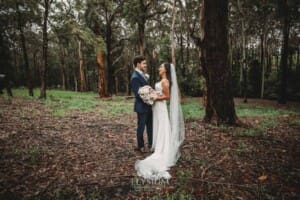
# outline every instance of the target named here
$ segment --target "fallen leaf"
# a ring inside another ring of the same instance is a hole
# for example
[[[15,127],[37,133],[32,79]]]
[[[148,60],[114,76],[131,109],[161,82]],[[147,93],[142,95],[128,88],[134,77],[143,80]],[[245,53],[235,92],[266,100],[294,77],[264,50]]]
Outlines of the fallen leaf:
[[[265,181],[267,179],[267,175],[263,175],[258,178],[260,181]]]

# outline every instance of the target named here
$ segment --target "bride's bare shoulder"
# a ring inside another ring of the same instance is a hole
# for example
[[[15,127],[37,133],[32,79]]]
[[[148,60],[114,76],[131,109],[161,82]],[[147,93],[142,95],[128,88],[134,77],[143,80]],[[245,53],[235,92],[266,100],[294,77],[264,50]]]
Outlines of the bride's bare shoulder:
[[[169,84],[169,80],[164,78],[164,79],[161,80],[162,84]]]
[[[162,79],[161,81],[162,87],[168,88],[169,86],[169,80],[167,79]]]

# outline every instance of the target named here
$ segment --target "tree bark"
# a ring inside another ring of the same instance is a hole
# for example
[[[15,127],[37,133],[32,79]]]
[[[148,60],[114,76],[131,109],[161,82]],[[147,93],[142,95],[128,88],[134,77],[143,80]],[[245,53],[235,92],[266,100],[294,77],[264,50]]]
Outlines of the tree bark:
[[[204,0],[201,10],[201,42],[201,50],[203,73],[206,80],[207,90],[207,100],[206,111],[204,119],[206,121],[210,121],[215,114],[217,118],[218,123],[223,123],[234,124],[237,119],[233,98],[231,83],[232,80],[228,57],[229,50],[228,45],[228,0]]]
[[[126,92],[129,97],[131,94],[130,84],[131,70],[132,66],[131,68],[131,64],[127,64],[127,67],[126,74],[127,72],[126,76],[126,80],[125,78],[126,82]]]
[[[73,73],[74,85],[74,91],[76,91],[77,93],[78,89],[78,80],[75,69],[73,69]]]
[[[176,62],[175,47],[175,29],[176,13],[176,0],[174,0],[173,3],[173,7],[172,16],[173,14],[172,20],[170,40],[171,42],[171,52],[172,62],[176,67]]]
[[[139,43],[139,49],[140,55],[145,55],[145,24],[143,23],[139,23],[138,25],[139,41],[138,39]]]
[[[263,98],[264,96],[264,91],[265,75],[265,64],[264,59],[265,61],[264,57],[265,56],[264,53],[265,46],[264,48],[265,38],[263,33],[261,36],[261,67],[262,71],[261,76],[261,93],[260,97]]]
[[[0,35],[0,75],[1,73],[0,82],[0,94],[4,94],[3,93],[2,89],[6,88],[7,94],[7,95],[11,97],[13,96],[11,88],[12,73],[13,75],[11,68],[12,68],[9,61],[10,61],[10,55],[8,42],[4,39],[2,30],[1,30]],[[0,28],[1,29],[1,26]]]
[[[99,71],[98,82],[98,91],[100,98],[107,97],[108,95],[107,96],[106,84],[105,67],[104,55],[103,54],[101,51],[98,51],[97,54],[97,62]]]
[[[186,62],[188,65],[190,58],[190,51],[189,53],[190,45],[190,36],[188,32],[187,36],[187,40],[186,53]]]
[[[118,95],[119,91],[119,80],[117,75],[115,75],[115,94]]]
[[[47,30],[48,20],[49,10],[50,4],[50,0],[44,0],[44,6],[45,12],[44,10],[43,27],[43,63],[41,67],[40,74],[41,82],[40,97],[38,98],[45,99],[46,99],[46,85],[47,77],[48,59],[48,34]]]
[[[107,77],[108,83],[107,87],[109,95],[113,95],[111,94],[115,93],[115,86],[114,75],[115,73],[114,66],[112,66],[111,57],[112,46],[111,48],[112,40],[112,32],[111,21],[109,20],[107,20],[106,29],[106,47],[107,51],[106,55],[107,73]]]
[[[298,71],[298,69],[300,66],[299,67],[300,63],[300,48],[298,45],[297,49],[297,53],[296,64],[296,71]]]
[[[183,37],[183,31],[184,30],[180,29],[180,65],[182,76],[185,77],[185,72],[184,57],[184,52]],[[182,12],[180,12],[180,16],[179,18],[180,22],[180,26],[184,27],[182,26],[184,26],[182,18],[183,16],[182,17]]]
[[[86,80],[85,76],[84,63],[83,57],[82,46],[82,42],[79,38],[78,43],[78,49],[79,61],[80,77],[80,91],[82,92],[86,92]]]
[[[38,66],[37,57],[38,50],[35,50],[33,54],[33,67],[34,77],[38,77],[34,79],[33,85],[40,85],[40,79],[38,78],[40,73],[40,67]]]
[[[275,55],[275,62],[277,73],[278,75],[279,73],[279,56],[277,55]]]
[[[282,4],[283,14],[282,26],[283,36],[281,54],[280,67],[281,71],[280,78],[281,78],[280,85],[280,92],[279,96],[278,103],[283,104],[285,104],[287,101],[287,68],[288,62],[287,64],[288,58],[289,36],[289,15],[287,2],[286,0],[282,0]]]
[[[245,23],[243,10],[240,3],[240,0],[237,1],[238,5],[238,8],[241,15],[241,29],[242,49],[242,58],[240,66],[240,82],[241,94],[245,94],[244,88],[245,84],[244,81],[244,76],[245,72],[244,72],[246,68],[246,46],[245,29]]]
[[[29,61],[27,52],[26,43],[25,37],[22,25],[22,19],[21,14],[19,8],[19,3],[16,4],[17,13],[18,23],[18,27],[20,32],[21,40],[22,47],[25,67],[25,72],[27,79],[27,84],[29,95],[30,96],[34,96],[33,90],[32,77],[29,66]]]
[[[66,88],[66,67],[65,58],[66,54],[65,56],[66,53],[64,52],[66,52],[65,48],[61,45],[60,46],[61,53],[60,54],[61,65],[60,69],[62,82],[62,89],[65,90]]]

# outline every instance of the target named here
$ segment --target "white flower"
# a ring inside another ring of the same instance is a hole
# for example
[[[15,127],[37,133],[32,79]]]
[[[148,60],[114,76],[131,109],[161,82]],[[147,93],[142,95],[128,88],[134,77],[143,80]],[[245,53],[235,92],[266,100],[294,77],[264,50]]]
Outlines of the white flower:
[[[142,87],[138,90],[138,93],[144,102],[149,105],[153,105],[154,101],[156,100],[158,95],[157,94],[157,93],[151,86],[147,85]]]
[[[145,73],[144,75],[147,79],[148,81],[150,77],[150,75],[148,73]]]

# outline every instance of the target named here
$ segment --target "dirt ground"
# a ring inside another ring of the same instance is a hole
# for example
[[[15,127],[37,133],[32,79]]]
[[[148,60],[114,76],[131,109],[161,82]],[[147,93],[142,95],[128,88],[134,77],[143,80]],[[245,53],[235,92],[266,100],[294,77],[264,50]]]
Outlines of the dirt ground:
[[[14,98],[10,104],[5,98],[0,97],[0,199],[150,199],[160,199],[164,198],[185,199],[300,199],[300,115],[282,115],[263,129],[258,129],[264,119],[257,117],[246,117],[240,118],[246,126],[235,127],[218,126],[204,123],[200,120],[189,120],[186,124],[186,138],[181,150],[182,154],[177,164],[170,170],[172,177],[168,182],[164,181],[153,183],[147,182],[137,177],[134,167],[135,160],[142,159],[148,155],[135,152],[136,139],[135,135],[136,123],[136,117],[134,113],[115,118],[107,119],[95,111],[90,112],[74,111],[70,114],[62,117],[53,116],[47,106],[40,102],[22,98]],[[271,101],[262,101],[250,100],[248,104],[270,105],[277,109],[277,105]],[[300,104],[282,107],[287,109],[291,109]]]

